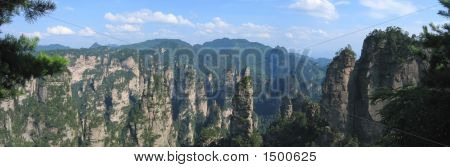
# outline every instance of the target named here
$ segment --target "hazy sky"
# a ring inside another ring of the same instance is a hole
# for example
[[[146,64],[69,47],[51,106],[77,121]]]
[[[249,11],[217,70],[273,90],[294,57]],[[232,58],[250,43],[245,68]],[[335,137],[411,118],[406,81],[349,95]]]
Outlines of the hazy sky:
[[[375,28],[383,29],[388,26],[398,26],[412,33],[419,33],[423,25],[433,22],[438,23],[443,23],[448,20],[437,15],[438,10],[443,9],[436,0],[126,0],[56,0],[57,9],[48,16],[42,17],[35,23],[30,24],[21,17],[15,17],[13,23],[0,27],[3,32],[17,35],[24,34],[31,36],[39,36],[42,44],[49,44],[58,43],[76,48],[83,47],[88,47],[95,42],[102,44],[122,44],[140,42],[148,39],[163,38],[177,38],[193,44],[200,43],[218,38],[243,38],[272,46],[281,46],[298,51],[311,46],[311,57],[333,57],[335,52],[348,44],[352,45],[355,51],[359,54],[364,37]],[[329,42],[321,43],[331,39],[336,39]],[[365,29],[356,33],[351,33],[361,29]],[[394,19],[384,24],[379,24]]]

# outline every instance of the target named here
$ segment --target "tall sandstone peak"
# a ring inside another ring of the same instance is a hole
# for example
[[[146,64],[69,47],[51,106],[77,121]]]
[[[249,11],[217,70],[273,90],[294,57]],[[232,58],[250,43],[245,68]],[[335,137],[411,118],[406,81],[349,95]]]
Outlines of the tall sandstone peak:
[[[331,127],[340,130],[338,131],[346,132],[348,127],[348,118],[349,88],[349,81],[351,72],[354,70],[355,62],[355,54],[350,47],[341,50],[338,54],[329,65],[325,79],[322,87],[323,93],[321,103],[322,108],[324,108],[323,116],[327,120]]]
[[[324,108],[326,117],[331,126],[346,134],[358,136],[361,142],[368,144],[374,143],[381,136],[384,126],[380,123],[381,119],[379,112],[387,102],[372,104],[371,97],[379,88],[388,88],[395,89],[407,86],[412,86],[420,84],[426,70],[427,62],[417,57],[410,50],[410,46],[414,45],[414,39],[398,28],[387,28],[385,31],[377,30],[368,35],[364,42],[360,59],[356,62],[354,67],[352,67],[353,60],[349,56],[342,52],[336,57],[330,65],[323,87],[323,97],[321,104]]]
[[[194,145],[195,121],[197,114],[196,106],[195,103],[196,99],[195,78],[196,72],[191,68],[187,66],[185,70],[180,70],[180,75],[184,75],[177,86],[180,92],[176,94],[180,96],[179,106],[178,120],[180,123],[180,129],[178,132],[178,140],[181,146],[190,146]]]
[[[242,77],[236,86],[236,91],[232,101],[233,106],[233,110],[230,125],[230,132],[232,136],[239,136],[250,137],[253,132],[254,128],[253,115],[254,115],[253,104],[253,85],[252,80],[250,76],[250,70],[247,68],[242,71]]]

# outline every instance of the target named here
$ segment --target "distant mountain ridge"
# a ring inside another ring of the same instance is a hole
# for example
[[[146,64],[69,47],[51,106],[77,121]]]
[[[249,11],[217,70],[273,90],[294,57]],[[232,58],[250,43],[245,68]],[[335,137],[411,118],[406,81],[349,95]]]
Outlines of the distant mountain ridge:
[[[122,48],[141,49],[161,48],[168,48],[173,49],[177,48],[188,47],[188,48],[192,47],[191,44],[188,43],[179,39],[152,39],[154,40],[149,40],[142,42],[132,44],[124,45],[117,46],[117,48]]]
[[[220,39],[217,39],[200,44],[196,44],[192,45],[182,40],[178,39],[154,39],[136,43],[121,45],[112,44],[106,45],[102,45],[96,42],[88,48],[91,49],[101,47],[122,48],[139,49],[162,48],[172,48],[170,49],[179,48],[191,48],[198,49],[202,47],[217,48],[261,48],[266,49],[272,47],[256,42],[252,42],[245,39],[237,39],[224,38]],[[50,45],[39,45],[37,48],[38,51],[63,50],[61,49],[71,49],[70,47],[59,44],[52,44]]]
[[[91,45],[88,49],[96,49],[105,47],[109,48],[120,49],[151,49],[164,48],[168,49],[187,48],[191,48],[196,52],[204,48],[211,48],[215,49],[228,48],[242,49],[249,48],[258,49],[262,51],[266,51],[273,48],[258,42],[252,42],[246,39],[238,39],[222,38],[206,42],[202,44],[196,44],[192,45],[182,40],[178,39],[156,39],[148,40],[141,42],[131,44],[123,45],[112,44],[102,45],[96,42]],[[39,45],[35,51],[50,51],[61,50],[74,49],[60,44],[52,44],[50,45]],[[328,65],[331,61],[331,59],[325,58],[310,58],[309,60],[315,63],[319,67],[323,70],[327,69]],[[274,48],[280,49],[287,53],[288,51],[283,47],[278,46]],[[303,56],[300,54],[294,54],[300,57]]]
[[[104,47],[96,42],[89,47],[90,49],[95,48]]]
[[[218,39],[208,42],[206,42],[202,45],[200,45],[204,47],[217,48],[259,48],[266,49],[271,47],[257,42],[251,42],[245,39],[237,39],[221,38],[223,39]]]
[[[313,58],[312,61],[313,61],[318,64],[316,65],[320,67],[325,70],[326,70],[329,65],[332,61],[332,59],[324,58]]]
[[[36,51],[45,51],[58,50],[73,49],[71,48],[70,47],[59,44],[51,44],[49,45],[39,45],[36,47]]]

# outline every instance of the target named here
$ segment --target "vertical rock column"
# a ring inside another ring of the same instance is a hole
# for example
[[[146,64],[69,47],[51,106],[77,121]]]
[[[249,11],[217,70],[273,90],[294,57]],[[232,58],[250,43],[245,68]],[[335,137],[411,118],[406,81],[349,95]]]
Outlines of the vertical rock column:
[[[322,89],[323,93],[321,103],[323,110],[322,114],[326,120],[327,120],[331,127],[336,129],[344,133],[347,131],[347,124],[349,96],[349,81],[352,70],[353,71],[355,64],[355,53],[350,49],[352,48],[347,47],[341,51],[333,60],[329,66],[327,72],[326,77],[324,81]]]
[[[178,120],[180,125],[178,133],[178,143],[182,146],[192,146],[194,143],[194,139],[196,115],[197,115],[195,102],[196,100],[196,89],[195,91],[196,86],[195,82],[196,74],[194,69],[190,67],[185,67],[185,70],[181,70],[183,74],[183,76],[180,82],[181,86],[180,98],[180,103],[178,109],[179,113],[178,116]]]
[[[232,136],[236,136],[249,137],[252,135],[254,129],[253,120],[253,85],[249,69],[245,69],[243,76],[236,86],[235,96],[233,98],[232,102],[233,106],[233,110],[232,115],[230,122],[230,132]]]
[[[283,97],[281,102],[280,109],[280,115],[282,119],[286,119],[291,118],[291,117],[293,113],[293,108],[291,100],[287,97],[285,97],[287,96]]]

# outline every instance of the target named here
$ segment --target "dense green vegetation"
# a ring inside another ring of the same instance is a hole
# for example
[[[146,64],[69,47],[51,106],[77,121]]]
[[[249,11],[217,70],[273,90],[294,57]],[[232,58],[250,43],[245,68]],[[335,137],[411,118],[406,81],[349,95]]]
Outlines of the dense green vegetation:
[[[229,135],[221,138],[215,142],[214,142],[207,146],[220,147],[259,147],[263,146],[263,139],[261,134],[257,131],[254,131],[250,136],[242,135],[237,135],[233,136]]]
[[[450,95],[450,23],[439,26],[435,25],[430,25],[432,32],[429,31],[427,27],[424,27],[424,31],[417,40],[421,43],[420,48],[414,47],[413,51],[422,58],[429,59],[430,65],[424,83],[416,87],[407,87],[396,90],[384,89],[380,90],[373,98],[375,102],[387,100],[390,101],[383,109],[380,113],[382,117],[382,123],[386,125],[386,129],[383,137],[380,142],[381,145],[388,146],[446,146],[450,145],[450,133],[448,127],[450,127],[450,105],[449,103]],[[448,9],[450,9],[450,0],[439,0]],[[440,11],[439,14],[450,19],[449,11]]]
[[[267,130],[266,134],[264,136],[264,145],[274,147],[297,147],[314,146],[318,146],[320,142],[318,141],[327,131],[326,126],[326,122],[316,117],[309,119],[307,118],[305,113],[301,112],[295,112],[291,118],[280,119],[272,123]]]
[[[20,94],[19,88],[25,84],[25,82],[33,77],[37,78],[42,76],[51,75],[64,70],[68,63],[64,58],[53,56],[48,56],[42,53],[36,56],[34,51],[37,45],[38,39],[36,38],[29,38],[22,36],[18,39],[11,35],[7,35],[3,38],[0,38],[0,99],[13,96]],[[12,17],[21,13],[24,13],[25,19],[31,22],[36,20],[40,16],[42,16],[55,9],[55,4],[50,1],[32,0],[21,0],[17,1],[0,1],[0,26],[11,22]]]
[[[415,35],[412,37],[405,31],[398,27],[393,27],[391,26],[386,28],[386,30],[381,30],[377,29],[373,31],[369,34],[365,40],[365,43],[380,43],[384,46],[375,46],[376,47],[383,47],[384,49],[379,50],[381,55],[391,55],[382,60],[389,64],[400,64],[413,57],[412,49],[411,48],[415,47],[419,44],[415,39]],[[368,46],[373,48],[374,46]]]

